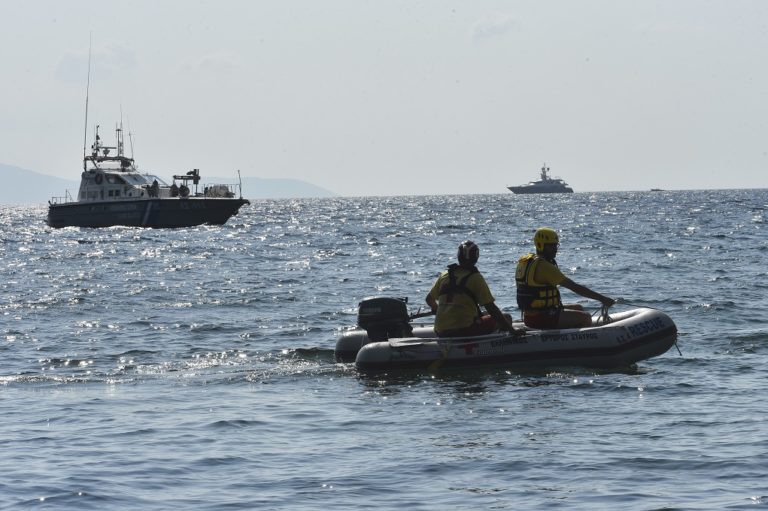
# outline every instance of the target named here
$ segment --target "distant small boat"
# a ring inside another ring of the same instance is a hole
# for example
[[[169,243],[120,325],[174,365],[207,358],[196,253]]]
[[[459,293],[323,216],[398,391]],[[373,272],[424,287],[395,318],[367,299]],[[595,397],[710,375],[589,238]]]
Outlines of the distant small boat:
[[[545,164],[541,167],[540,176],[540,180],[536,181],[532,181],[524,185],[506,187],[515,194],[532,194],[555,193],[573,193],[573,189],[561,178],[550,178],[548,173],[550,169]]]
[[[665,190],[657,188],[653,188],[649,190],[652,192],[660,192]]]

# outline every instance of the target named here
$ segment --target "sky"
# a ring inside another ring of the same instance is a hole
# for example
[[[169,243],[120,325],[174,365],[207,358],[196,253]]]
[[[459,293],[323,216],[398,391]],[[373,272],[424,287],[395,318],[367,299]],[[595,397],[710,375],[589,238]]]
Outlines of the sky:
[[[767,188],[768,176],[768,2],[761,0],[521,0],[517,1],[387,0],[126,0],[122,2],[7,0],[0,3],[0,162],[67,179],[79,180],[85,135],[89,147],[96,124],[101,125],[102,141],[111,142],[118,121],[132,134],[133,152],[140,169],[166,177],[198,167],[204,176],[247,176],[304,180],[343,196],[508,193],[505,187],[535,180],[544,162],[578,192],[652,189]],[[88,96],[88,130],[85,126],[86,91]]]

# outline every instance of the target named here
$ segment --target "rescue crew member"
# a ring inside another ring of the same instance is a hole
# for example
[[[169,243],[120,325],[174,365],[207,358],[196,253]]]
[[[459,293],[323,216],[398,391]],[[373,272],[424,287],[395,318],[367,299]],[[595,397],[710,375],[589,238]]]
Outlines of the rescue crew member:
[[[435,328],[438,337],[457,337],[489,334],[497,330],[513,331],[511,320],[501,312],[495,304],[494,299],[484,278],[475,266],[479,258],[479,247],[471,241],[466,241],[458,247],[458,264],[452,264],[438,277],[426,298],[427,303],[436,315]],[[484,307],[489,314],[483,315],[479,306]]]
[[[558,286],[562,286],[584,297],[600,301],[604,306],[609,307],[614,304],[615,300],[596,292],[565,277],[559,269],[555,259],[559,246],[559,238],[557,232],[550,228],[542,227],[535,232],[534,239],[536,254],[528,254],[520,258],[516,270],[517,299],[518,305],[523,312],[523,319],[526,326],[539,329],[555,329],[588,327],[592,325],[591,315],[578,304],[562,304]]]

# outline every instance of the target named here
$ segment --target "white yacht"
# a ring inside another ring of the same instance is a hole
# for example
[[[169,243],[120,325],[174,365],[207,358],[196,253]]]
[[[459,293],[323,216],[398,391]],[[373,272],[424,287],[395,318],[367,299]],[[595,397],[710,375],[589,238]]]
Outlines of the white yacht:
[[[507,188],[515,194],[529,194],[552,193],[573,193],[573,189],[561,178],[550,178],[548,174],[550,169],[544,163],[541,168],[540,175],[540,179],[536,181],[532,181],[526,184],[518,186],[508,186]]]

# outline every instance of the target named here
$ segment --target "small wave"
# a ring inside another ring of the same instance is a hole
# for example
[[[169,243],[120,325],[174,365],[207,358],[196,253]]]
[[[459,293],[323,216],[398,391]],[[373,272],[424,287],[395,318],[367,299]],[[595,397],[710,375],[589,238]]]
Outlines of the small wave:
[[[239,325],[207,323],[194,323],[187,326],[191,332],[218,332],[222,333],[231,332],[241,332],[241,326]]]
[[[114,356],[116,357],[125,358],[140,357],[148,355],[154,355],[162,352],[158,350],[133,349],[120,353]]]
[[[322,348],[298,348],[287,354],[292,355],[299,359],[320,361],[327,362],[335,362],[334,357],[334,350]]]
[[[83,384],[98,382],[105,382],[105,379],[96,379],[91,375],[64,375],[42,374],[37,373],[33,374],[28,374],[5,376],[0,376],[0,385],[10,386],[17,385],[60,385]]]
[[[83,490],[72,490],[48,486],[37,491],[42,495],[30,500],[19,500],[18,505],[23,508],[42,508],[77,509],[83,511],[110,509],[138,507],[139,510],[145,504],[138,504],[141,499],[100,495],[96,492],[91,492]],[[82,485],[82,481],[73,481],[67,486],[76,487]],[[13,497],[13,492],[6,497]]]
[[[768,331],[758,329],[731,333],[728,334],[729,344],[734,351],[749,354],[755,354],[768,349]]]
[[[210,468],[231,466],[238,467],[246,466],[251,460],[248,458],[237,456],[221,456],[217,457],[210,457],[204,458],[194,461],[194,465],[198,465],[205,469]]]
[[[86,368],[93,364],[93,359],[61,358],[48,358],[46,359],[42,359],[38,362],[46,369],[49,370],[63,368],[76,368],[81,369]]]
[[[223,420],[215,421],[207,426],[214,429],[240,429],[255,426],[261,426],[267,423],[265,421],[253,420],[236,419],[234,420]]]

